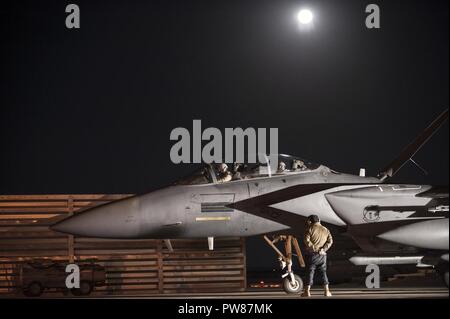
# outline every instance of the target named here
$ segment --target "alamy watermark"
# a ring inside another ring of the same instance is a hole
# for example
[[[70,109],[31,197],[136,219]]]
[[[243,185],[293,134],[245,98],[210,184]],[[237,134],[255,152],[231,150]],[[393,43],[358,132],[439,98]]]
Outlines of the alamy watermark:
[[[170,134],[170,140],[177,142],[171,147],[170,154],[170,158],[172,162],[176,164],[183,163],[230,163],[234,162],[241,163],[268,163],[271,168],[278,168],[278,128],[269,128],[269,138],[266,128],[250,128],[243,129],[239,127],[235,128],[225,128],[223,135],[221,130],[210,126],[202,131],[201,120],[193,120],[192,133],[187,129],[183,127],[178,127],[172,130]],[[266,146],[269,141],[269,147]]]
[[[77,4],[71,3],[73,4],[68,4],[65,8],[65,12],[68,13],[65,20],[65,24],[68,29],[80,29],[80,8]],[[365,9],[365,13],[368,13],[365,20],[365,24],[368,29],[380,29],[380,9],[378,5],[373,3],[367,5]]]
[[[370,4],[366,6],[365,13],[369,13],[366,18],[365,23],[367,28],[370,29],[379,29],[380,27],[380,9],[378,5],[376,4]]]
[[[366,278],[365,283],[366,287],[369,289],[379,289],[380,287],[380,269],[378,265],[374,264],[370,264],[366,266],[365,273],[369,273]]]
[[[80,9],[78,5],[74,4],[70,4],[66,6],[65,11],[66,13],[70,13],[66,16],[65,23],[66,27],[69,29],[74,29],[72,28],[79,29],[80,27]]]
[[[65,269],[65,273],[69,273],[66,277],[65,284],[68,289],[79,288],[80,288],[80,269],[78,265],[74,264],[68,264]]]

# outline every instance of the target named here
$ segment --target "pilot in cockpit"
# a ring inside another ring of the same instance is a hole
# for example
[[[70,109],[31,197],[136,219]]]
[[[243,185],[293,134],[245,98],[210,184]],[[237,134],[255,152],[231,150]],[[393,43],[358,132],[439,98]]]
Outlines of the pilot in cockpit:
[[[239,180],[243,179],[242,176],[240,169],[244,166],[240,163],[235,162],[233,166],[232,179],[233,180]]]
[[[292,169],[295,171],[304,171],[308,169],[304,162],[301,160],[296,159],[296,160],[293,161]]]
[[[285,163],[281,161],[282,162],[279,162],[277,170],[277,173],[284,173],[286,170],[286,165]]]
[[[220,163],[218,167],[218,174],[217,181],[220,183],[231,181],[232,177],[232,175],[229,170],[228,167],[228,165],[224,163]]]

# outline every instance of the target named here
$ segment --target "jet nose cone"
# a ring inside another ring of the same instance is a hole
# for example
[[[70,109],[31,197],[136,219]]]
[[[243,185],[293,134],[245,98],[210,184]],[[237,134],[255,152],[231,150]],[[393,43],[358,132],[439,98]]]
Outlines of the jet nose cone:
[[[54,231],[80,236],[95,237],[108,237],[112,235],[107,229],[111,230],[116,222],[113,221],[117,218],[108,218],[107,215],[100,211],[93,210],[93,211],[84,212],[79,215],[72,216],[57,223],[49,228]]]
[[[59,222],[49,227],[54,231],[87,237],[112,238],[134,238],[139,236],[139,216],[138,202],[134,199],[130,199],[98,207],[85,212],[80,213]]]

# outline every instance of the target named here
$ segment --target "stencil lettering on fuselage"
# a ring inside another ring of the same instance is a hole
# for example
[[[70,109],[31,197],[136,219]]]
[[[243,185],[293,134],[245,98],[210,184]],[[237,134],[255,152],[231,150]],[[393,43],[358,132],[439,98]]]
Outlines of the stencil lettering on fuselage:
[[[220,193],[218,194],[197,194],[191,197],[191,202],[196,204],[200,204],[200,213],[230,213],[234,211],[234,209],[226,206],[233,203],[234,203],[235,197],[235,193]]]

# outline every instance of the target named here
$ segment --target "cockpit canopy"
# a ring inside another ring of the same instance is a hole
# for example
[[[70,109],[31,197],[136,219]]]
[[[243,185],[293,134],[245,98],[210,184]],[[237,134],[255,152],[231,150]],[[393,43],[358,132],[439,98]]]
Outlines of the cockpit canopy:
[[[298,157],[282,154],[278,154],[278,168],[269,170],[270,169],[268,163],[253,163],[249,164],[245,163],[234,163],[226,164],[227,172],[224,173],[221,169],[222,163],[218,164],[206,164],[195,172],[181,179],[174,184],[179,185],[190,185],[216,183],[239,180],[243,180],[266,177],[273,176],[297,174],[317,169],[320,165]],[[224,179],[220,177],[224,174],[229,174],[229,179]]]

